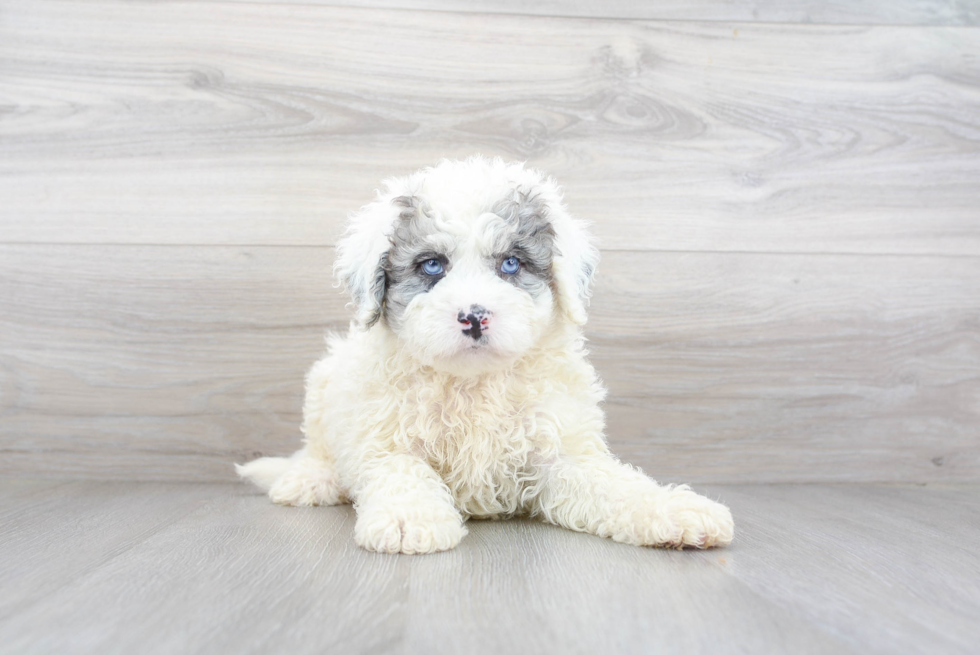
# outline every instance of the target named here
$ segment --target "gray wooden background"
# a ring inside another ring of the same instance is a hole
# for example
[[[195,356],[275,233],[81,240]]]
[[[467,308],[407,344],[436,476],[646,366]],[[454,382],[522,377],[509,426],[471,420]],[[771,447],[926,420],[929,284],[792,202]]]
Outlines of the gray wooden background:
[[[344,300],[329,282],[334,243],[346,213],[367,201],[381,178],[473,152],[522,159],[559,177],[573,213],[594,221],[604,253],[588,332],[595,362],[609,386],[609,437],[617,453],[663,479],[722,482],[841,481],[978,481],[980,471],[980,2],[947,0],[629,2],[409,0],[346,2],[143,2],[0,0],[0,474],[18,476],[185,480],[232,480],[231,462],[296,448],[304,371],[320,353],[324,330],[346,326]]]

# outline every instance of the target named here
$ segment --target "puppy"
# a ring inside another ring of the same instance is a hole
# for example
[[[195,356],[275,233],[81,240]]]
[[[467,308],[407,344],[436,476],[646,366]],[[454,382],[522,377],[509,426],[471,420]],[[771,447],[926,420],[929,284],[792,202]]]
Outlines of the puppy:
[[[427,553],[454,548],[466,534],[466,519],[526,515],[565,527],[640,546],[704,548],[729,544],[734,527],[729,509],[682,486],[663,486],[611,455],[604,436],[603,385],[587,359],[582,330],[598,256],[584,224],[568,215],[555,181],[519,164],[476,157],[461,161],[446,161],[406,177],[387,180],[377,199],[353,215],[337,250],[335,274],[351,297],[356,316],[346,336],[329,336],[327,354],[307,374],[303,429],[306,446],[289,458],[262,458],[237,467],[238,474],[266,490],[273,501],[285,505],[331,505],[352,501],[356,509],[355,541],[363,548],[388,553]]]

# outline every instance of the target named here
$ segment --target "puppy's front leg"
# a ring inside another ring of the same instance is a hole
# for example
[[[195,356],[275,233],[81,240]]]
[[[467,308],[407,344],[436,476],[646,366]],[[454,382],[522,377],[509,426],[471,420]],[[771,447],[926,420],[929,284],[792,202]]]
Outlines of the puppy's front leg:
[[[734,528],[731,514],[727,507],[695,493],[686,486],[663,487],[642,473],[606,455],[591,455],[579,458],[563,456],[548,472],[543,491],[536,500],[535,513],[551,522],[573,530],[588,532],[618,541],[642,546],[687,547],[704,548],[727,545],[731,542]]]
[[[355,539],[358,545],[368,550],[391,553],[421,554],[451,549],[457,545],[466,533],[462,517],[455,507],[449,489],[430,466],[418,458],[408,454],[382,454],[362,463],[358,472],[358,481],[353,491],[356,512]]]

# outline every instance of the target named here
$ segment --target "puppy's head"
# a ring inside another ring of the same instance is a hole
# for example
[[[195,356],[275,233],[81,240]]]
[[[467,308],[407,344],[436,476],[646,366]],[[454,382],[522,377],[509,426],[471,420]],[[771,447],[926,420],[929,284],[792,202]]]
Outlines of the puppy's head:
[[[348,229],[338,246],[335,273],[352,297],[357,323],[366,328],[380,322],[398,336],[404,347],[423,364],[458,375],[473,375],[511,365],[560,322],[583,324],[598,255],[583,224],[570,217],[561,203],[561,192],[555,181],[521,165],[477,157],[462,161],[446,161],[406,177],[387,180],[379,198],[352,216]]]

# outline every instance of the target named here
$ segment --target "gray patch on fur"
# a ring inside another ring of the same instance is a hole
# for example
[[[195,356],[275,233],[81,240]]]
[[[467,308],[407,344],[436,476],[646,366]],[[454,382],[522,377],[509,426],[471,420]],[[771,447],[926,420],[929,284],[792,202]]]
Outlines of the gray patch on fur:
[[[503,219],[514,228],[509,244],[498,255],[496,263],[497,273],[504,279],[527,292],[534,297],[538,297],[554,282],[553,277],[552,265],[556,249],[554,244],[555,232],[548,216],[547,204],[537,195],[517,189],[511,198],[507,198],[494,205],[492,212]],[[517,273],[509,275],[500,271],[500,264],[510,257],[517,257],[522,264]]]
[[[386,296],[387,286],[385,270],[387,264],[388,252],[381,254],[374,278],[371,282],[369,292],[372,296],[377,308],[369,317],[364,326],[365,328],[369,328],[375,324],[380,318],[382,314]],[[359,304],[363,303],[363,299],[360,299]]]
[[[416,196],[400,196],[392,199],[391,203],[400,208],[399,218],[404,221],[409,221],[421,215],[425,215],[425,209],[422,204],[421,199]]]
[[[386,283],[386,292],[383,308],[384,317],[389,326],[395,329],[399,326],[406,307],[415,296],[428,291],[444,277],[450,268],[450,261],[444,253],[434,252],[424,239],[431,231],[425,205],[416,196],[402,196],[392,200],[393,204],[402,208],[399,215],[400,219],[389,239],[391,244],[385,261],[384,272]],[[430,259],[437,259],[443,264],[444,272],[438,275],[427,275],[421,269],[422,262]]]

